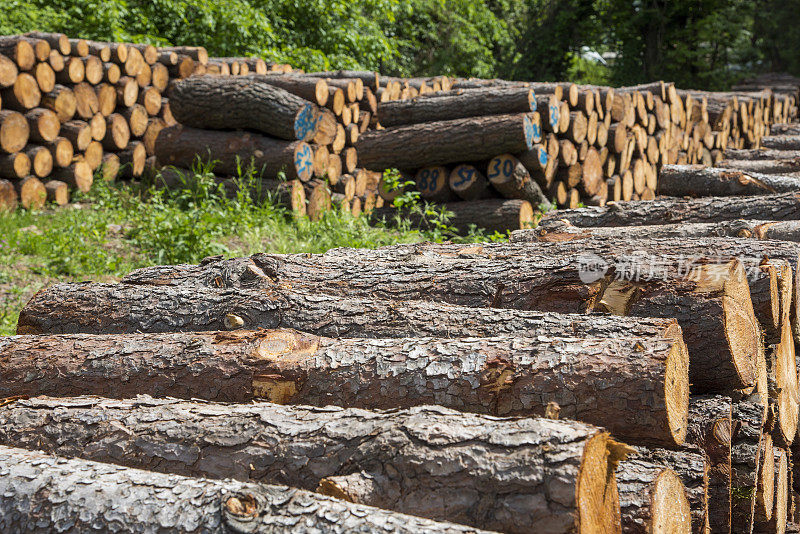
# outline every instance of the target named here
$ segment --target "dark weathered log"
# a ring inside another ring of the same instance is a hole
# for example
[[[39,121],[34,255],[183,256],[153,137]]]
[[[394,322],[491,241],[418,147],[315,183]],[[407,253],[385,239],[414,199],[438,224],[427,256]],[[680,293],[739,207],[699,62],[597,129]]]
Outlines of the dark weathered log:
[[[311,77],[303,75],[294,75],[274,73],[262,75],[248,75],[250,79],[276,86],[299,97],[322,106],[328,104],[331,94],[330,88],[324,78],[318,77]]]
[[[680,532],[701,534],[707,531],[706,509],[708,504],[706,466],[703,456],[695,452],[662,450],[635,447],[627,459],[619,463],[616,473],[622,516],[623,532],[631,533]]]
[[[360,165],[371,170],[382,170],[387,168],[416,169],[426,166],[488,159],[502,153],[518,153],[531,149],[534,144],[534,123],[528,114],[476,117],[404,126],[368,132],[360,136],[356,145]]]
[[[761,196],[754,198],[724,197],[714,197],[694,199],[660,199],[653,201],[640,201],[620,203],[614,203],[604,207],[593,207],[570,210],[560,210],[550,215],[546,216],[544,220],[551,218],[564,219],[578,227],[663,225],[669,223],[690,222],[715,222],[739,219],[776,220],[800,220],[800,195],[795,193]]]
[[[97,394],[124,398],[142,390],[154,395],[238,402],[264,397],[272,402],[385,409],[431,403],[468,411],[498,415],[543,415],[550,402],[559,404],[562,416],[608,427],[615,435],[627,440],[670,446],[680,445],[685,437],[688,399],[688,356],[682,343],[665,337],[616,340],[597,338],[463,338],[339,339],[322,338],[292,330],[242,331],[233,333],[181,334],[129,334],[97,339],[78,334],[42,337],[30,336],[9,338],[0,347],[3,362],[1,396],[52,394]],[[449,383],[445,391],[440,389],[436,376]],[[58,353],[69,357],[69,364],[57,358]],[[23,382],[35,368],[38,376]],[[185,380],[187,373],[197,376],[197,380]],[[219,386],[209,391],[209,382]],[[85,370],[91,359],[92,371]]]
[[[792,149],[770,149],[761,148],[757,149],[730,149],[725,151],[725,160],[747,160],[751,161],[762,160],[797,160],[800,156],[800,150]]]
[[[782,159],[740,160],[725,159],[715,163],[716,167],[740,170],[747,172],[757,172],[767,174],[783,174],[796,173],[800,172],[800,160],[796,159]]]
[[[487,176],[493,187],[505,198],[528,200],[532,206],[550,208],[550,203],[540,186],[533,178],[524,165],[516,158],[509,154],[502,154],[491,159],[488,165]]]
[[[485,199],[481,200],[447,203],[441,206],[449,215],[446,225],[465,235],[472,226],[490,233],[497,232],[504,234],[517,229],[532,227],[534,220],[534,209],[528,201],[517,199],[502,200],[498,199]],[[373,210],[372,217],[377,220],[384,220],[391,225],[397,216],[409,221],[415,226],[422,228],[431,228],[435,226],[426,215],[420,214],[417,210],[411,211],[400,211],[391,206]]]
[[[215,162],[215,171],[224,174],[235,175],[240,164],[246,166],[252,162],[258,172],[263,172],[263,178],[276,179],[281,172],[285,173],[287,179],[309,180],[313,174],[313,152],[310,146],[304,142],[288,142],[250,133],[201,130],[177,125],[162,129],[155,142],[155,155],[162,164],[190,168],[200,159],[204,161],[210,160]]]
[[[619,509],[614,473],[616,462],[624,456],[624,446],[613,442],[604,431],[581,423],[543,419],[499,419],[431,407],[380,413],[335,408],[285,407],[264,403],[229,405],[153,399],[145,396],[123,402],[87,396],[75,400],[44,398],[21,401],[0,408],[2,442],[55,453],[181,475],[224,477],[290,485],[371,505],[510,532],[619,532]],[[71,433],[68,441],[57,437],[62,431]],[[430,469],[431,464],[448,465],[446,469]],[[53,420],[73,422],[67,425],[52,425]],[[126,432],[120,433],[118,421],[124,421]],[[162,423],[153,425],[154,416]]]
[[[783,123],[779,124],[775,124],[770,127],[770,134],[774,136],[786,135],[793,136],[800,135],[800,124],[790,124]]]
[[[477,533],[475,529],[386,511],[284,486],[272,486],[229,480],[199,479],[127,468],[83,460],[55,457],[39,452],[0,446],[0,468],[4,474],[0,481],[0,529],[6,532],[48,533],[61,530],[82,531],[170,532],[187,533],[200,531],[212,533],[237,532],[260,533],[291,532],[301,527],[304,532],[323,533],[335,530],[356,531],[384,531],[416,533]]]
[[[535,112],[537,107],[534,90],[528,87],[507,87],[505,88],[492,88],[433,93],[412,99],[384,102],[378,109],[378,121],[385,127],[389,127],[437,121],[442,121],[477,116]]]
[[[661,168],[658,183],[658,194],[672,196],[724,196],[747,195],[764,195],[776,193],[796,192],[800,191],[800,176],[786,176],[747,172],[717,168],[709,168],[702,165],[666,165]]]
[[[687,442],[699,448],[703,453],[709,465],[708,474],[708,523],[712,533],[731,532],[731,437],[734,429],[732,421],[732,403],[730,397],[720,396],[695,396],[690,399]]]
[[[169,95],[171,110],[177,121],[189,127],[219,129],[253,129],[283,139],[311,140],[316,134],[319,111],[314,104],[276,86],[247,77],[194,76],[174,83]]]
[[[761,138],[761,146],[769,149],[786,150],[792,150],[796,151],[800,150],[800,135],[791,135],[789,136],[780,135],[776,136],[766,136]]]

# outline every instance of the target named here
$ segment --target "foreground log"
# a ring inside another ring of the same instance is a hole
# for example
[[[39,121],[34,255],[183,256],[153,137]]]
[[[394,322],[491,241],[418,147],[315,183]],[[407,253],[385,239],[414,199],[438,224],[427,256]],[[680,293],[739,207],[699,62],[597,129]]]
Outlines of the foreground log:
[[[753,198],[725,197],[714,197],[694,199],[659,199],[652,201],[637,201],[621,203],[614,203],[604,207],[592,207],[569,210],[562,210],[547,216],[543,220],[552,218],[565,219],[577,227],[661,225],[671,223],[705,223],[739,219],[800,220],[800,193],[785,193],[777,195],[766,195]]]
[[[358,152],[359,164],[370,170],[383,170],[387,168],[416,169],[421,167],[487,159],[503,153],[521,153],[534,147],[534,123],[529,114],[513,114],[476,117],[404,126],[367,132],[360,136],[355,146]]]
[[[761,347],[759,328],[753,314],[749,288],[741,264],[726,258],[744,256],[760,258],[759,249],[749,249],[738,242],[702,241],[695,243],[663,240],[644,248],[617,242],[579,242],[566,251],[564,243],[545,243],[534,248],[508,245],[402,245],[373,250],[334,249],[323,255],[254,255],[253,262],[265,275],[255,275],[242,264],[237,271],[224,270],[239,260],[206,266],[188,266],[140,270],[125,279],[134,284],[185,284],[191,287],[271,287],[276,282],[304,291],[351,297],[357,296],[395,300],[431,299],[476,307],[500,307],[574,313],[601,311],[622,315],[677,318],[692,349],[691,381],[698,387],[716,391],[751,387],[755,382],[754,360]],[[105,323],[94,312],[83,318],[79,307],[90,305],[71,293],[70,286],[57,286],[37,295],[21,313],[18,330],[22,333],[65,331],[98,331],[91,325]],[[657,271],[659,278],[631,283],[623,278],[618,281],[608,265],[630,265],[636,250],[671,250],[675,257],[645,256],[641,262]],[[593,254],[607,262],[605,271],[587,268],[587,254]],[[716,251],[725,263],[705,263],[709,250]],[[113,311],[118,303],[103,304],[106,316],[120,316]],[[81,330],[66,330],[49,316],[53,312],[64,324]],[[693,260],[687,272],[687,257]]]
[[[561,406],[561,416],[608,427],[615,435],[628,440],[670,446],[680,445],[685,437],[688,399],[688,356],[682,343],[663,337],[616,340],[596,338],[463,338],[339,339],[323,338],[290,330],[238,331],[232,333],[162,334],[130,334],[98,339],[84,335],[14,337],[0,345],[0,355],[4,362],[0,396],[52,394],[97,394],[124,398],[144,390],[154,395],[238,402],[264,397],[272,402],[386,409],[431,403],[468,411],[498,415],[543,415],[551,401]],[[449,384],[445,391],[437,386],[437,376]],[[35,369],[39,372],[37,379],[22,380]],[[69,362],[57,360],[54,354],[68,354]],[[188,373],[197,377],[193,380],[184,380]],[[85,371],[90,358],[93,371]],[[209,391],[208,383],[219,385]]]
[[[761,146],[768,149],[785,150],[800,150],[800,135],[779,135],[775,136],[766,136],[761,138]]]
[[[664,165],[660,171],[658,185],[658,194],[672,196],[713,196],[764,195],[776,193],[800,192],[800,177],[786,176],[744,172],[719,168],[708,168],[702,165]]]
[[[144,397],[121,402],[88,396],[73,400],[42,398],[16,402],[0,408],[2,441],[19,446],[40,448],[49,452],[157,471],[218,478],[227,477],[296,486],[363,503],[432,518],[451,520],[509,532],[619,532],[619,507],[613,470],[626,449],[601,430],[578,422],[541,419],[501,419],[457,412],[434,406],[382,413],[334,408],[284,407],[266,403],[223,405]],[[449,469],[430,469],[431,464],[446,462]],[[59,439],[58,433],[69,429],[70,440]],[[125,421],[126,433],[120,433],[117,421]],[[50,421],[75,421],[69,425],[53,425]],[[154,416],[164,424],[152,425]]]
[[[177,121],[189,127],[216,129],[253,129],[283,139],[308,141],[316,136],[318,111],[314,104],[271,84],[260,82],[256,79],[236,77],[194,76],[175,83],[169,94],[170,108]]]
[[[622,516],[623,533],[684,532],[702,533],[707,532],[706,510],[708,503],[706,492],[706,466],[703,457],[695,452],[654,449],[635,447],[627,459],[619,463],[616,473]]]
[[[465,235],[472,228],[482,229],[489,233],[497,232],[504,234],[514,230],[533,227],[534,221],[534,209],[529,201],[517,199],[502,200],[498,199],[485,199],[480,200],[446,203],[442,207],[449,215],[444,224]],[[421,214],[418,210],[410,211],[403,211],[390,206],[372,211],[372,217],[377,220],[382,220],[391,225],[398,216],[402,220],[409,220],[415,227],[428,229],[436,227],[436,223],[432,221],[429,215]]]
[[[161,129],[154,144],[155,154],[161,164],[191,169],[199,160],[215,162],[214,171],[222,174],[237,175],[240,166],[245,168],[252,162],[256,171],[262,173],[263,178],[276,179],[281,172],[285,172],[287,178],[308,181],[313,176],[313,152],[310,146],[303,142],[291,142],[274,139],[254,133],[228,132],[195,129],[178,125]]]
[[[391,101],[383,103],[378,107],[378,120],[382,126],[388,127],[437,121],[443,121],[475,116],[494,115],[517,113],[529,113],[538,109],[534,90],[529,87],[505,87],[468,90],[449,92],[433,93],[412,99]]]
[[[6,532],[52,532],[58,530],[152,532],[166,529],[177,533],[240,531],[254,534],[292,531],[300,525],[305,532],[322,533],[337,529],[357,531],[378,531],[390,529],[394,532],[475,533],[475,529],[393,513],[283,486],[270,486],[229,480],[219,481],[156,473],[89,461],[55,457],[38,452],[0,446],[0,467],[5,475],[0,480],[0,528]]]
[[[741,401],[734,404],[732,417],[737,423],[737,430],[732,438],[731,461],[731,488],[732,518],[731,523],[735,531],[749,532],[752,527],[756,507],[766,509],[763,491],[759,491],[766,484],[772,484],[763,473],[762,466],[768,451],[771,456],[772,445],[770,435],[763,432],[770,430],[765,428],[766,422],[763,407],[755,403]]]
[[[687,442],[699,448],[705,457],[708,464],[708,522],[711,532],[731,532],[731,450],[732,434],[735,429],[732,420],[732,403],[730,397],[720,396],[694,396],[690,399],[689,410],[689,426],[687,436]]]
[[[755,172],[767,174],[781,174],[796,173],[800,171],[800,159],[783,159],[743,160],[725,159],[715,163],[716,167],[724,168],[735,169],[747,172]]]

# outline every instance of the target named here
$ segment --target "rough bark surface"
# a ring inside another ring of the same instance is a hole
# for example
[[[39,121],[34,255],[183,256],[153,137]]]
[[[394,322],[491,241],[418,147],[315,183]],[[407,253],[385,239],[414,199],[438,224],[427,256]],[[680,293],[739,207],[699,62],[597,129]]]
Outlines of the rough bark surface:
[[[611,203],[604,207],[592,207],[569,210],[561,210],[547,216],[543,220],[554,218],[567,220],[575,226],[583,227],[606,226],[630,226],[659,225],[683,222],[687,223],[712,222],[740,219],[775,220],[800,220],[800,194],[794,193],[785,194],[760,196],[755,198],[723,197],[713,197],[694,199],[659,199],[652,201],[637,201],[617,203]]]
[[[705,493],[705,467],[703,457],[695,452],[681,452],[635,447],[627,459],[619,463],[616,474],[622,517],[623,532],[631,533],[704,532],[707,497]],[[665,484],[670,477],[678,477],[678,484]]]
[[[178,122],[191,127],[223,130],[228,129],[253,129],[278,138],[290,140],[311,140],[317,133],[316,119],[319,112],[314,104],[276,86],[248,77],[194,76],[178,82],[171,89],[169,99],[172,112]]]
[[[9,337],[0,342],[0,359],[2,363],[0,397],[23,395],[70,395],[93,394],[122,398],[146,391],[152,395],[244,403],[259,398],[283,404],[331,405],[372,409],[402,408],[424,404],[436,404],[461,410],[496,415],[544,415],[551,402],[561,407],[561,416],[603,426],[622,439],[671,447],[684,443],[688,401],[688,357],[680,343],[662,337],[617,339],[545,337],[338,339],[321,338],[291,330],[237,331],[233,332],[138,334],[99,337],[85,334]]]
[[[709,465],[708,480],[708,521],[711,533],[731,533],[731,437],[733,429],[732,418],[732,402],[730,397],[720,396],[695,396],[690,399],[689,408],[689,423],[687,435],[687,442],[699,448],[706,458]]]
[[[270,287],[272,280],[304,291],[395,300],[434,300],[476,307],[500,307],[571,313],[607,310],[619,315],[678,318],[692,354],[691,382],[701,390],[722,391],[754,385],[755,371],[751,364],[760,348],[758,329],[744,276],[727,258],[742,256],[762,258],[754,240],[700,240],[690,243],[679,240],[652,240],[647,246],[602,241],[570,243],[545,243],[534,248],[522,245],[400,245],[374,250],[334,249],[323,255],[255,255],[252,260],[265,276],[246,268],[246,259],[216,262],[209,272],[209,266],[187,266],[136,271],[125,280],[133,284],[179,284],[218,287],[240,287],[243,281],[253,287]],[[25,333],[47,332],[56,322],[48,315],[58,308],[62,321],[75,314],[66,311],[77,296],[69,294],[69,285],[55,291],[41,292],[22,313],[19,332]],[[586,254],[594,254],[620,269],[630,263],[636,250],[671,251],[671,256],[636,256],[657,271],[662,279],[651,279],[630,284],[624,279],[616,280],[617,268],[608,268],[603,272],[587,270]],[[686,258],[702,258],[693,263],[692,277],[686,277]],[[105,314],[118,315],[110,310],[80,320],[91,324]],[[724,264],[705,264],[702,257],[719,256]],[[719,361],[721,347],[734,359]]]
[[[494,232],[507,233],[514,230],[532,227],[534,220],[534,209],[529,201],[517,199],[482,199],[484,200],[463,201],[444,204],[444,208],[453,215],[447,220],[447,225],[464,234],[468,233],[472,225],[487,231],[490,234]],[[432,224],[427,219],[415,212],[399,212],[395,207],[386,207],[377,209],[372,212],[372,217],[378,220],[385,219],[389,224],[398,214],[402,214],[402,218],[410,221],[416,226],[422,228],[431,228]]]
[[[490,159],[498,154],[523,152],[533,147],[533,123],[526,114],[486,116],[410,125],[367,132],[360,136],[355,146],[358,152],[359,164],[368,169],[379,171],[387,168],[416,169],[427,166]]]
[[[741,401],[734,404],[732,416],[736,430],[732,438],[731,461],[731,488],[732,518],[731,522],[734,532],[749,532],[752,527],[755,509],[759,472],[764,446],[764,429],[765,423],[763,405],[756,403]]]
[[[0,407],[2,443],[42,449],[52,453],[174,474],[258,481],[321,491],[395,510],[413,510],[414,515],[482,525],[507,532],[590,532],[589,515],[594,511],[576,502],[579,482],[606,497],[616,521],[602,526],[618,532],[619,512],[613,469],[621,448],[597,428],[571,421],[540,419],[502,419],[462,413],[434,406],[382,413],[334,408],[286,407],[266,403],[226,405],[143,397],[120,401],[91,397],[71,399],[37,398]],[[341,477],[362,476],[373,483],[370,492],[359,492]]]
[[[761,146],[769,149],[788,150],[800,150],[800,135],[779,135],[775,136],[766,136],[761,138]]]
[[[451,92],[434,93],[412,99],[391,101],[383,103],[378,107],[378,120],[382,126],[387,127],[447,120],[478,116],[518,113],[528,113],[536,110],[536,99],[533,89],[526,87],[505,87],[455,91]]]
[[[298,178],[305,181],[309,180],[313,173],[313,152],[310,146],[304,142],[289,142],[251,133],[203,130],[175,125],[161,130],[154,144],[155,154],[160,163],[191,169],[198,159],[217,161],[214,170],[219,173],[236,175],[239,162],[246,165],[252,160],[259,173],[263,168],[263,178],[276,179],[279,172],[284,171],[288,179]]]
[[[702,165],[665,165],[660,169],[658,184],[658,193],[662,195],[681,197],[686,196],[719,196],[764,195],[800,191],[800,177],[774,175],[736,171],[718,168],[708,168]]]
[[[267,533],[286,532],[329,533],[347,531],[437,533],[477,533],[473,528],[437,522],[354,504],[302,490],[228,480],[208,480],[159,473],[82,460],[57,457],[37,452],[0,446],[0,530],[7,532],[49,533],[56,532],[123,532],[226,533],[230,532]]]
[[[768,174],[780,174],[797,173],[800,169],[800,159],[775,159],[743,160],[725,159],[715,163],[716,167],[734,169],[749,172],[756,172]]]

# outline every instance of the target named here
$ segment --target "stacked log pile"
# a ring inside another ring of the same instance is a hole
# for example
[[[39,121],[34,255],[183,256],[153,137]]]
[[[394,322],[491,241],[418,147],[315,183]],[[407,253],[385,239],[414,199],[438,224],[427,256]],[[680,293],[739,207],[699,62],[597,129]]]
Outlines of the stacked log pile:
[[[315,509],[337,508],[328,520],[341,525],[357,514],[351,506],[374,506],[381,521],[400,521],[405,513],[443,529],[483,529],[504,532],[783,532],[794,519],[794,444],[798,428],[797,317],[799,253],[793,242],[742,237],[628,237],[623,225],[616,236],[577,226],[585,210],[566,211],[573,224],[549,218],[536,230],[519,230],[512,243],[467,245],[401,244],[375,250],[335,249],[320,255],[259,254],[243,258],[210,257],[197,265],[160,266],[133,271],[118,284],[57,284],[38,293],[19,315],[18,335],[0,341],[0,428],[0,461],[10,474],[0,500],[0,520],[25,521],[31,494],[64,496],[36,503],[46,518],[79,513],[83,501],[58,481],[58,472],[115,474],[117,486],[146,500],[150,494],[137,483],[145,476],[219,491],[219,479],[232,479],[237,505],[218,505],[199,517],[212,522],[227,508],[261,509],[262,493],[288,492]],[[800,203],[788,195],[750,206],[752,220],[764,221],[777,212],[800,221]],[[273,505],[259,519],[277,521],[296,507]],[[704,211],[673,208],[674,217],[702,217]],[[14,490],[24,472],[30,481],[28,494]],[[410,519],[408,530],[426,529]],[[658,207],[659,201],[630,204]]]
[[[106,180],[142,177],[148,158],[154,154],[154,144],[160,130],[175,123],[165,93],[171,80],[209,72],[219,75],[287,70],[284,65],[269,65],[262,60],[253,58],[210,58],[203,47],[155,47],[151,45],[95,42],[54,33],[31,32],[26,34],[0,37],[0,210],[17,207],[40,208],[48,201],[61,205],[68,203],[72,190],[88,191],[96,177]]]

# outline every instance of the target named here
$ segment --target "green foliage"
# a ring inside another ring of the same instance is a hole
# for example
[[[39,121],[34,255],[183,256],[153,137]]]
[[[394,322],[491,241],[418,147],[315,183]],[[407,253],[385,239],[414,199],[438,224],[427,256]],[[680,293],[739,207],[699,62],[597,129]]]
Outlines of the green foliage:
[[[419,0],[366,0],[356,3],[340,0],[41,0],[6,0],[0,15],[1,35],[36,29],[57,31],[93,39],[205,46],[213,56],[257,55],[271,61],[288,62],[307,71],[345,68],[378,70],[387,75],[447,75],[493,77],[544,81],[569,79],[587,83],[631,84],[658,79],[673,80],[681,86],[708,89],[725,88],[739,78],[758,70],[786,70],[800,76],[800,0],[766,0],[760,4],[743,0]],[[617,54],[607,67],[581,57],[584,49]]]

